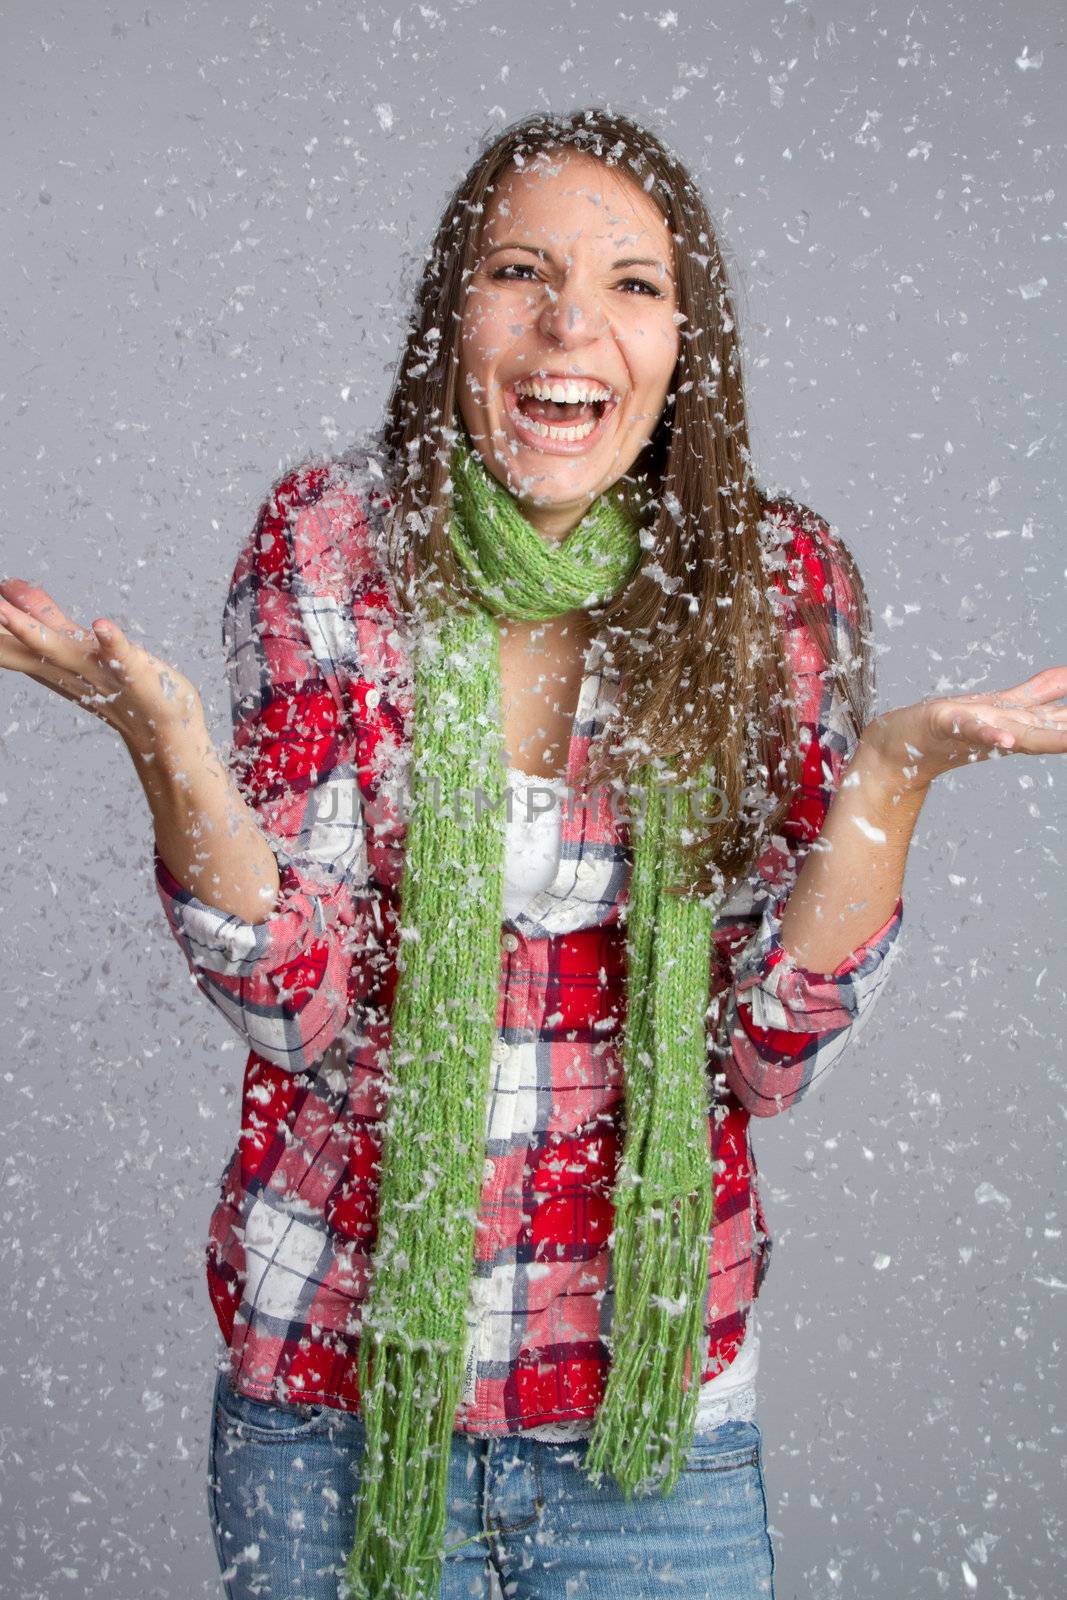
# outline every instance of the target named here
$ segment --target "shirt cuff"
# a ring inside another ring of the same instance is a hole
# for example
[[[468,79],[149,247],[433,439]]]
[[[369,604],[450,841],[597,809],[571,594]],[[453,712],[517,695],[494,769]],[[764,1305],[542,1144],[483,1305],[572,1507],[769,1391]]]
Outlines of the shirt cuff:
[[[272,940],[282,933],[282,919],[294,918],[305,925],[316,938],[325,932],[328,921],[322,895],[330,885],[310,882],[291,855],[281,847],[273,845],[278,863],[280,885],[276,905],[265,918],[252,923],[204,902],[174,877],[155,846],[153,851],[156,886],[172,928],[186,950],[189,960],[195,965],[234,976],[251,976],[269,951]]]
[[[781,943],[780,926],[789,896],[784,893],[765,907],[758,932],[741,959],[735,985],[738,1000],[749,1008],[756,1026],[799,1029],[816,1032],[838,1028],[857,1018],[881,987],[903,923],[903,903],[900,897],[889,917],[827,973],[804,967]]]

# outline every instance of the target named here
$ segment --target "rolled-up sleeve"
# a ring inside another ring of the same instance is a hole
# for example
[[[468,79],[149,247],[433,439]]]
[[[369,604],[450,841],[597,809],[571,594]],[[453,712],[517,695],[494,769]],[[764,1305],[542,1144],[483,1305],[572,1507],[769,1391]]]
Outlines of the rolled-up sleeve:
[[[359,897],[343,878],[331,886],[319,885],[306,866],[273,844],[279,865],[280,891],[275,909],[265,920],[251,924],[207,904],[179,885],[158,853],[154,852],[156,887],[173,934],[202,993],[255,1051],[276,1065],[295,1071],[307,1069],[324,1053],[345,1024],[360,966],[369,974],[385,940],[378,900],[369,893]]]
[[[904,909],[900,899],[889,918],[829,973],[816,973],[800,965],[780,942],[780,925],[788,896],[783,896],[765,907],[757,933],[740,958],[725,1013],[723,1064],[728,1084],[742,1104],[755,1116],[771,1116],[796,1104],[855,1040],[873,1009],[893,963]]]

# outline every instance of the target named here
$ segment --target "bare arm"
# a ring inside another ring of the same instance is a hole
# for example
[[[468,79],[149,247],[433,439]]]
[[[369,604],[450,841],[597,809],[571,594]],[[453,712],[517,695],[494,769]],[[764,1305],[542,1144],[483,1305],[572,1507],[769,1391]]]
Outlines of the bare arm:
[[[901,895],[909,846],[927,788],[901,793],[892,785],[871,758],[870,749],[861,740],[852,760],[847,764],[819,836],[810,847],[782,917],[780,941],[798,963],[814,972],[831,973],[870,933],[888,920]]]
[[[181,885],[206,904],[251,924],[266,919],[276,906],[280,884],[276,855],[263,835],[256,813],[241,797],[233,777],[213,745],[202,714],[148,742],[123,737],[145,793],[154,823],[156,848],[168,869]]]

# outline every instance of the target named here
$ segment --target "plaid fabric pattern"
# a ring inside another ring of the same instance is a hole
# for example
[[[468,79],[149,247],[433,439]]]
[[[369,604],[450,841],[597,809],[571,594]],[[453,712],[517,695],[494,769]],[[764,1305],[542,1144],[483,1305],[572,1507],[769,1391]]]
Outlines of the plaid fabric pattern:
[[[410,655],[378,544],[388,493],[376,468],[347,461],[299,469],[270,495],[236,561],[222,622],[233,718],[231,768],[277,855],[282,892],[272,915],[253,925],[224,914],[177,882],[155,850],[156,887],[195,983],[248,1044],[239,1141],[225,1168],[205,1250],[208,1283],[236,1388],[253,1397],[357,1409],[356,1351],[375,1235],[375,1192],[395,968],[413,694]],[[455,1422],[462,1432],[501,1433],[593,1417],[603,1392],[613,1305],[608,1248],[624,1095],[620,1061],[626,968],[622,923],[630,866],[627,828],[606,794],[574,795],[576,771],[614,701],[618,681],[598,640],[590,646],[573,725],[557,877],[501,930],[501,971],[477,1241],[467,1388]],[[825,523],[771,503],[767,517],[781,552],[775,579],[807,746],[804,780],[785,827],[723,910],[714,934],[713,1114],[708,1118],[716,1217],[709,1260],[706,1381],[731,1363],[767,1269],[771,1247],[749,1133],[750,1118],[787,1110],[829,1071],[870,1013],[893,959],[902,906],[829,976],[805,971],[781,948],[777,928],[801,859],[820,828],[850,750],[840,689],[789,602],[799,589],[819,599],[848,656],[856,639],[857,610]]]

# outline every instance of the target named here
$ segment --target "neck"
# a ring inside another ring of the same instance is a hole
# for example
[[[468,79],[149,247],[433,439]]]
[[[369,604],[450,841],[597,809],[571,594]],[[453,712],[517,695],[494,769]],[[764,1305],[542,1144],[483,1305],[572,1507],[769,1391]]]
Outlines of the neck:
[[[549,505],[536,505],[516,497],[516,501],[523,515],[534,529],[547,540],[554,542],[562,542],[584,517],[597,496],[591,496],[579,505],[571,504],[559,506]]]

